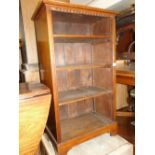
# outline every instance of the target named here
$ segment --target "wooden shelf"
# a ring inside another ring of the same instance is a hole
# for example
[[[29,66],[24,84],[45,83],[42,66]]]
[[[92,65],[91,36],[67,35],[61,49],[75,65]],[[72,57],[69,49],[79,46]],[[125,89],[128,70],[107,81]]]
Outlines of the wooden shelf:
[[[135,84],[135,72],[134,71],[130,71],[129,69],[129,71],[125,70],[120,70],[116,69],[116,82],[122,84],[134,86]]]
[[[108,38],[111,36],[109,35],[90,35],[76,34],[54,34],[54,38],[88,38],[92,39],[103,38]]]
[[[54,41],[57,42],[80,42],[78,41],[86,42],[90,41],[95,40],[95,42],[102,39],[102,40],[105,39],[111,39],[111,35],[89,35],[75,34],[54,34],[53,37],[54,37]]]
[[[134,117],[135,115],[135,113],[133,112],[127,112],[121,111],[117,111],[116,114],[116,116],[127,117]]]
[[[83,69],[89,69],[93,68],[91,69],[96,68],[110,68],[111,66],[112,65],[98,64],[87,64],[83,65],[75,65],[61,66],[57,66],[56,70],[59,71],[68,70]]]
[[[127,117],[134,117],[135,116],[135,112],[129,111],[128,110],[128,106],[123,108],[122,108],[118,110],[117,109],[116,116]]]
[[[87,114],[77,117],[64,120],[61,121],[62,137],[62,141],[64,142],[66,141],[80,138],[81,136],[84,137],[92,133],[99,134],[100,131],[104,132],[104,129],[108,129],[110,125],[116,125],[116,123],[110,119],[108,118],[95,113],[91,113]]]
[[[111,91],[109,90],[107,90],[103,88],[94,87],[92,86],[93,87],[80,88],[75,90],[71,90],[60,92],[59,93],[59,104],[60,106],[71,103],[75,102],[80,101],[91,98],[103,95],[104,94],[111,93]]]

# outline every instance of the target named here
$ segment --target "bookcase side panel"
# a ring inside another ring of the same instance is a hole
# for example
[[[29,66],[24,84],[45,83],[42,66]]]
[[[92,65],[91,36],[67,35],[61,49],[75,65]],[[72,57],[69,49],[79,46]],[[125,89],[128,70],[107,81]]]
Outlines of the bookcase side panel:
[[[40,76],[41,82],[48,86],[50,89],[52,96],[51,105],[48,119],[47,124],[55,138],[58,142],[61,140],[60,133],[61,135],[60,131],[59,112],[59,108],[57,102],[57,91],[56,81],[55,79],[56,75],[54,65],[54,49],[51,48],[53,40],[52,39],[52,27],[51,15],[52,17],[51,11],[48,11],[46,7],[44,7],[40,10],[38,18],[35,19],[36,38],[37,42],[38,56],[39,60]]]
[[[116,67],[115,69],[116,65],[115,67],[116,63],[116,21],[115,16],[113,17],[111,17],[112,25],[112,51],[113,65],[113,71],[112,75],[113,79],[113,106],[112,104],[113,111],[113,115],[112,113],[113,119],[116,119]]]

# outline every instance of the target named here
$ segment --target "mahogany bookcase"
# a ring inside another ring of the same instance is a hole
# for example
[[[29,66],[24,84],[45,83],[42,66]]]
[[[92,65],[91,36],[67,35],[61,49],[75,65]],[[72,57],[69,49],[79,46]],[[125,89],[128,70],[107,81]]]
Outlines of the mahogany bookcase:
[[[70,148],[92,138],[107,132],[114,134],[117,132],[117,124],[115,121],[115,109],[116,105],[115,98],[115,66],[114,68],[115,60],[115,19],[116,13],[112,11],[79,5],[52,1],[47,0],[43,0],[38,6],[34,13],[32,18],[35,24],[38,53],[40,72],[40,76],[41,82],[47,85],[50,89],[52,93],[52,100],[46,129],[57,150],[59,155],[65,155]]]

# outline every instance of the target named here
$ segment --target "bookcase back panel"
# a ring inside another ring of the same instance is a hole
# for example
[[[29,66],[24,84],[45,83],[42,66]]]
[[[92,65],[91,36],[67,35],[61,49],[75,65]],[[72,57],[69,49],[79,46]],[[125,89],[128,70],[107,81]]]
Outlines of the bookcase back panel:
[[[83,15],[71,13],[53,12],[53,30],[54,34],[88,34],[100,35],[107,34],[111,34],[111,19],[108,17],[102,17],[87,15]]]
[[[93,70],[93,85],[98,87],[102,87],[109,90],[112,90],[113,86],[113,84],[112,79],[113,81],[112,73],[112,69],[110,68],[97,68]]]
[[[88,34],[86,35],[91,34],[91,29],[90,25],[81,23],[77,23],[61,22],[55,22],[54,25],[54,34]]]
[[[92,86],[92,70],[90,69],[86,69],[88,70],[77,70],[65,71],[67,70],[61,71],[57,71],[58,87],[58,91],[63,91],[75,89],[79,88],[84,87]]]
[[[56,66],[76,65],[93,64],[101,64],[112,65],[113,61],[112,52],[111,53],[112,48],[112,44],[111,41],[104,41],[106,42],[92,44],[90,43],[55,43],[55,52]]]
[[[87,43],[55,43],[55,52],[56,66],[74,65],[83,64],[90,64],[91,62],[91,51],[92,47],[91,44]]]
[[[97,64],[101,64],[112,65],[113,61],[112,54],[111,50],[112,52],[112,45],[110,41],[108,41],[101,43],[93,44],[92,57],[92,63]]]
[[[113,94],[111,93],[107,93],[109,94],[105,94],[101,96],[95,98],[95,105],[96,113],[100,114],[109,118],[113,118],[113,106],[112,108],[113,102]]]
[[[86,113],[91,113],[93,110],[93,99],[89,99],[87,100],[81,101],[70,104],[64,105],[60,107],[60,119],[62,120],[72,118],[77,117],[81,115],[88,114]]]
[[[53,21],[55,22],[59,22],[57,21],[62,22],[77,23],[92,24],[98,21],[103,19],[103,18],[107,19],[105,18],[110,18],[108,17],[103,17],[97,16],[85,15],[73,13],[60,12],[54,11],[52,12],[53,16]]]
[[[93,24],[93,32],[92,33],[97,35],[106,34],[112,34],[112,20],[109,18],[101,18],[103,19],[99,20]]]

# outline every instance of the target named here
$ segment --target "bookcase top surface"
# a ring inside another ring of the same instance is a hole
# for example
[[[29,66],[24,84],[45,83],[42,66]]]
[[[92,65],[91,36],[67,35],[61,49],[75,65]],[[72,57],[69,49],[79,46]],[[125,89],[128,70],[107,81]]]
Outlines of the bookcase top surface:
[[[36,18],[39,13],[39,12],[43,6],[45,6],[49,8],[50,10],[54,11],[70,13],[80,14],[96,16],[116,16],[118,13],[114,11],[110,10],[102,9],[88,6],[84,5],[74,4],[62,2],[60,2],[52,0],[41,0],[38,4],[38,5],[35,10],[32,17],[33,21]]]

